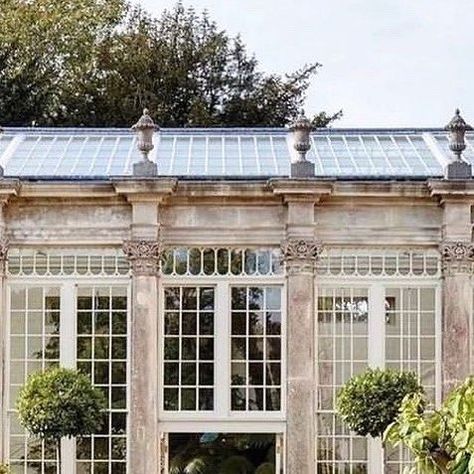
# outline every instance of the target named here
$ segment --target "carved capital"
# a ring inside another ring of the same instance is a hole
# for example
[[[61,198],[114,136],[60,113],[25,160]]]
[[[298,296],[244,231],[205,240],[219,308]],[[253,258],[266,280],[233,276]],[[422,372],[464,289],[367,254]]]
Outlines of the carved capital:
[[[318,258],[322,250],[321,243],[312,238],[301,238],[291,237],[284,241],[281,246],[282,258],[286,266],[287,274],[314,273],[315,265]]]
[[[464,242],[459,241],[455,242],[442,242],[440,249],[442,260],[443,273],[446,275],[451,275],[457,273],[466,273],[473,274],[474,252],[474,244],[470,242]]]
[[[131,265],[133,275],[140,276],[156,276],[159,272],[161,252],[161,244],[159,241],[151,240],[129,240],[124,242],[123,246],[123,250]]]

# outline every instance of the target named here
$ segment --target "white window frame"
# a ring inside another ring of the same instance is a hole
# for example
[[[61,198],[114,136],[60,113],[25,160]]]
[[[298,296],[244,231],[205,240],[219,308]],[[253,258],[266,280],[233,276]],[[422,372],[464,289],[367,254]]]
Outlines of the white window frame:
[[[202,432],[271,433],[282,436],[286,431],[286,374],[287,368],[286,317],[287,313],[286,300],[286,279],[284,275],[259,276],[184,276],[163,276],[159,279],[159,299],[160,303],[158,313],[159,335],[159,360],[158,364],[159,388],[159,411],[160,431],[162,436],[173,432]],[[163,410],[163,374],[162,368],[164,363],[163,344],[164,340],[162,328],[164,323],[164,288],[175,286],[206,286],[215,288],[215,327],[214,411],[186,411],[178,412]],[[281,286],[281,309],[282,317],[281,348],[282,354],[281,407],[281,411],[257,411],[251,412],[231,410],[231,298],[231,290],[232,286]],[[220,384],[216,382],[219,373]]]
[[[385,290],[389,288],[433,288],[435,292],[435,365],[436,405],[441,404],[442,390],[442,283],[438,276],[417,278],[412,276],[407,278],[374,276],[354,277],[337,276],[331,277],[315,277],[315,307],[317,307],[320,289],[331,288],[364,289],[368,291],[369,312],[368,323],[368,366],[374,368],[383,368],[385,364],[385,326],[383,318],[375,318],[370,315],[379,312],[385,313]],[[380,466],[383,466],[383,450],[381,440],[367,437],[368,474],[380,474]],[[318,343],[318,327],[316,318],[315,345],[316,349],[315,354],[317,365]],[[316,369],[316,385],[319,386],[318,371]],[[319,429],[316,425],[316,434]]]
[[[93,277],[87,276],[82,277],[76,275],[70,276],[64,275],[56,277],[43,276],[26,277],[20,276],[16,277],[8,276],[5,281],[5,332],[5,365],[4,380],[5,384],[4,409],[4,448],[5,456],[8,457],[10,450],[10,422],[13,411],[10,407],[10,316],[11,290],[16,287],[36,287],[47,288],[52,287],[60,289],[60,366],[74,369],[76,365],[77,321],[76,307],[77,288],[90,286],[95,287],[101,287],[120,286],[127,287],[127,310],[128,338],[129,342],[127,346],[127,380],[131,381],[131,345],[130,341],[131,327],[131,283],[129,275],[108,277],[102,276]],[[61,461],[62,472],[76,474],[76,443],[74,439],[64,439],[61,443]],[[130,409],[130,383],[128,383],[126,392],[127,402],[127,413]],[[127,423],[127,439],[129,439],[129,423]],[[127,466],[129,453],[127,449]]]

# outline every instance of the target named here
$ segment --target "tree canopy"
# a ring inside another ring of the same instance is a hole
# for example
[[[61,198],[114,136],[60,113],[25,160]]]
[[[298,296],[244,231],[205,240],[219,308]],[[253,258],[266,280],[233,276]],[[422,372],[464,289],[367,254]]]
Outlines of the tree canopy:
[[[206,12],[200,13],[179,3],[156,19],[142,9],[122,0],[1,0],[0,17],[0,120],[4,125],[131,126],[144,106],[149,107],[161,126],[283,126],[294,118],[302,106],[312,79],[321,67],[319,63],[308,64],[295,71],[282,75],[262,72],[255,56],[249,53],[240,37],[232,37],[219,27]],[[342,113],[330,114],[322,112],[314,116],[315,126],[326,126]]]

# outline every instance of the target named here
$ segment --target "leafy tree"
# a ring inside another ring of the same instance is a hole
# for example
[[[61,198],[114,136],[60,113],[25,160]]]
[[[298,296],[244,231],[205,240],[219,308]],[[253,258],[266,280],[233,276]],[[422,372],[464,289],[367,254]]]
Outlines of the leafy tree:
[[[93,433],[101,428],[103,421],[102,414],[106,407],[106,401],[101,391],[93,387],[87,376],[77,371],[63,368],[52,368],[44,372],[31,375],[20,392],[16,404],[21,425],[33,436],[52,443],[56,447],[58,458],[58,474],[60,470],[61,463],[60,450],[60,442],[63,437],[82,437]]]
[[[391,370],[369,369],[362,374],[351,378],[339,392],[336,402],[336,410],[341,418],[351,430],[362,436],[370,435],[374,437],[382,436],[385,430],[396,418],[404,397],[409,394],[422,393],[422,388],[419,384],[416,375],[411,372],[400,372]]]
[[[302,105],[311,80],[321,66],[317,62],[285,75],[267,74],[260,71],[256,58],[248,53],[241,37],[231,37],[214,23],[206,12],[199,14],[192,8],[186,9],[180,2],[171,10],[156,18],[122,0],[78,0],[71,2],[60,0],[3,0],[0,16],[0,105],[2,123],[12,125],[38,124],[48,125],[129,126],[137,119],[137,111],[146,106],[152,109],[161,126],[282,126],[295,117]],[[322,112],[314,117],[314,125],[323,126],[340,117],[340,112],[333,115]]]
[[[452,392],[439,409],[435,410],[427,405],[426,399],[420,393],[408,395],[403,401],[400,412],[397,418],[387,429],[384,436],[385,441],[395,445],[403,444],[412,452],[417,465],[409,472],[416,473],[418,468],[423,474],[471,474],[474,470],[474,376],[470,376],[465,382]]]
[[[96,59],[96,44],[110,34],[121,18],[125,5],[123,0],[76,0],[72,2],[61,0],[2,0],[0,11],[0,105],[2,123],[14,125],[62,123],[71,111],[68,105],[78,92],[77,85],[91,75]]]

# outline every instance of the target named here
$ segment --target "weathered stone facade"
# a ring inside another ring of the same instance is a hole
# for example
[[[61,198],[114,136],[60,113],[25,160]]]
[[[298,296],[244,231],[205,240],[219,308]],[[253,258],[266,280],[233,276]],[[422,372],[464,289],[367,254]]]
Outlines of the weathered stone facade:
[[[285,266],[286,314],[286,365],[283,416],[274,422],[285,438],[286,454],[283,458],[287,474],[312,474],[316,472],[316,415],[318,376],[317,324],[315,316],[319,279],[315,266],[323,250],[333,248],[425,250],[440,250],[444,273],[440,282],[442,300],[442,351],[440,355],[442,388],[445,393],[468,374],[472,365],[472,263],[474,259],[472,240],[474,185],[471,181],[453,182],[441,180],[409,181],[357,181],[277,178],[246,181],[199,180],[189,181],[157,177],[113,180],[93,183],[3,180],[1,185],[2,211],[0,222],[0,261],[3,265],[8,248],[100,248],[123,249],[131,264],[131,282],[129,474],[154,474],[160,472],[160,436],[162,429],[160,409],[160,313],[162,308],[159,263],[163,246],[281,247]],[[242,417],[240,430],[258,430],[266,422],[267,414],[256,413],[250,418]],[[6,356],[7,325],[5,316],[1,329],[2,359]],[[2,409],[6,414],[7,388],[2,386]],[[10,279],[2,272],[0,295],[6,295],[2,287]],[[1,454],[7,459],[7,442],[3,441]],[[4,315],[6,310],[5,301],[0,297]],[[5,373],[1,380],[7,384]]]

